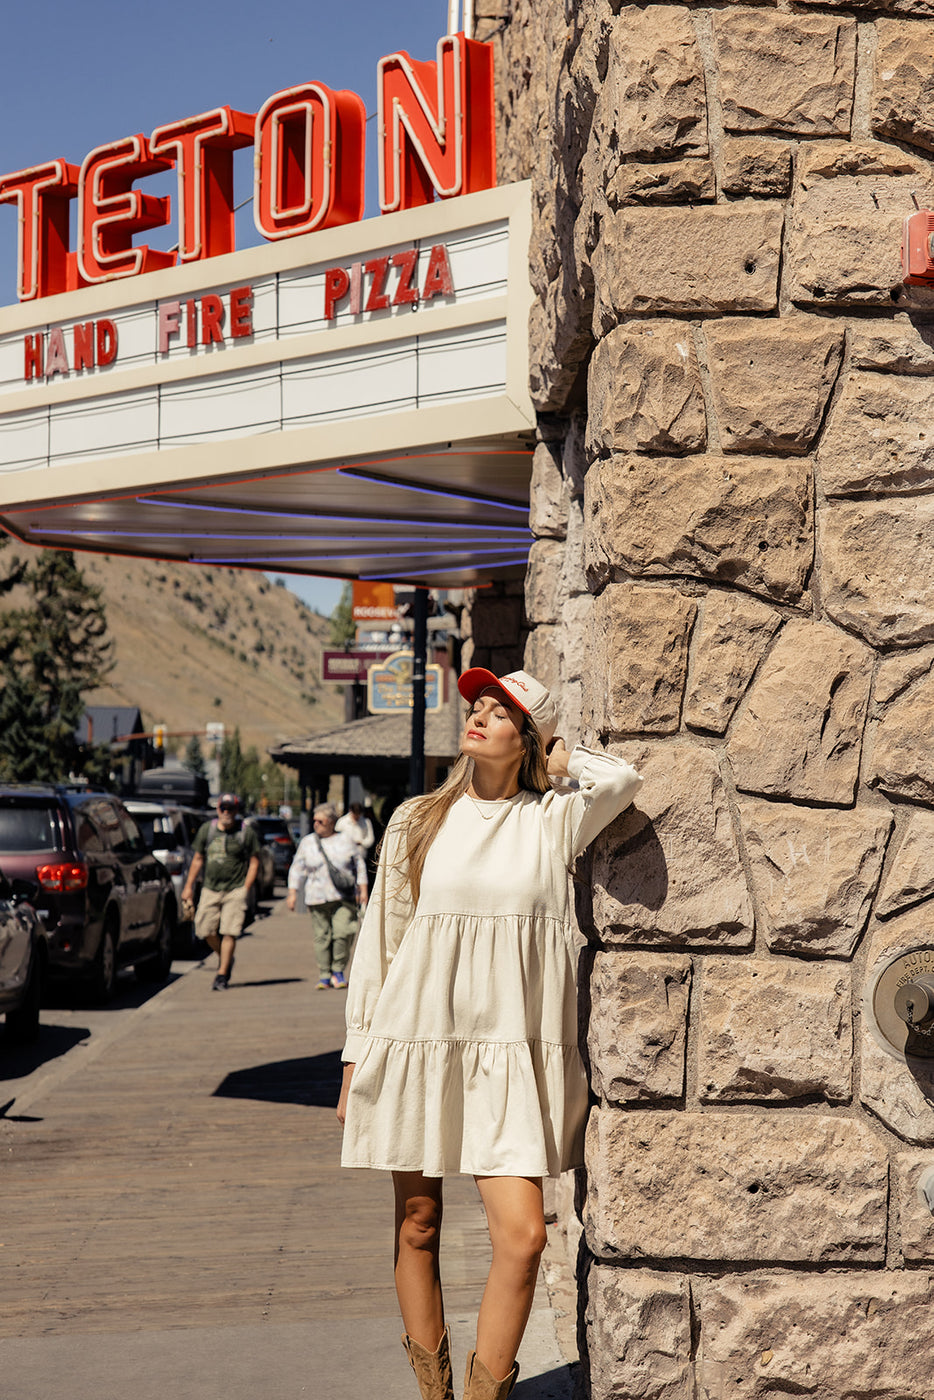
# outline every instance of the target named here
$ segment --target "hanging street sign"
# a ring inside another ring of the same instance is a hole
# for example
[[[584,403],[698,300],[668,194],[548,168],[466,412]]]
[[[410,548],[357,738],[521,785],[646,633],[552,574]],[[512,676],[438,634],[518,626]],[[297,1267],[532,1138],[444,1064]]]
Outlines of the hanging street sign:
[[[373,714],[383,714],[411,710],[413,703],[413,686],[414,656],[411,651],[400,651],[393,654],[383,663],[373,665],[368,672],[368,711]],[[443,698],[443,669],[440,665],[430,664],[426,667],[426,711],[440,710]]]

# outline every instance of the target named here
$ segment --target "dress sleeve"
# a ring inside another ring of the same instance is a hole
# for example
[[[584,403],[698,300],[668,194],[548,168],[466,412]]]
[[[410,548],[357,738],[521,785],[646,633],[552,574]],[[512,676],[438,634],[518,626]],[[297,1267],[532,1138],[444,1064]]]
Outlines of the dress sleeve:
[[[405,816],[394,814],[386,831],[375,879],[358,937],[351,973],[346,1010],[347,1033],[342,1058],[345,1062],[356,1062],[368,1031],[374,1010],[391,963],[400,946],[414,910],[408,883],[407,858],[405,852]]]
[[[578,790],[573,792],[556,791],[545,795],[542,801],[543,814],[549,838],[554,849],[568,866],[598,834],[629,806],[644,780],[626,760],[578,744],[569,755],[568,774],[578,782]]]

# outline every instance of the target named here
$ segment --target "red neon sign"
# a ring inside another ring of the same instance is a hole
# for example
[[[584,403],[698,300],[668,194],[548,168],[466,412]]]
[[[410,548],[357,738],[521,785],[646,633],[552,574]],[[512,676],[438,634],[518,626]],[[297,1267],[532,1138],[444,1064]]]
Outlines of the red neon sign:
[[[16,203],[19,217],[18,297],[24,301],[231,252],[234,247],[233,150],[252,143],[255,147],[254,222],[262,236],[272,241],[360,220],[364,211],[365,107],[358,95],[311,82],[273,94],[254,117],[223,107],[136,135],[94,149],[78,168],[60,159],[0,177],[0,203]],[[496,183],[492,48],[457,34],[439,41],[436,62],[416,62],[402,51],[378,62],[380,208],[386,213],[491,187]],[[171,200],[134,189],[135,182],[174,166],[177,174],[178,253],[168,253],[132,243],[136,235],[169,223]],[[74,253],[68,247],[69,203],[78,199],[78,246]]]

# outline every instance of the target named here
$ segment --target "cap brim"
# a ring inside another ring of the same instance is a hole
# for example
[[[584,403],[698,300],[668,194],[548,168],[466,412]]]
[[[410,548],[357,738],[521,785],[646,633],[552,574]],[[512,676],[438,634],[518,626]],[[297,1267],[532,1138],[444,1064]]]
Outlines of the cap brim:
[[[483,691],[489,688],[495,688],[510,702],[531,718],[530,711],[509,691],[504,687],[498,677],[485,668],[477,667],[464,672],[458,681],[458,688],[462,696],[469,703],[473,703]]]

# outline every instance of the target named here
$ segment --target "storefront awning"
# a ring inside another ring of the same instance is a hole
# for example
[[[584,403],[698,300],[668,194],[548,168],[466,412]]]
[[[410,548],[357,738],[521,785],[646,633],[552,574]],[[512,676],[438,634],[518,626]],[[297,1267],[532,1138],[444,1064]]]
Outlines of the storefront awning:
[[[10,533],[31,544],[287,572],[460,587],[521,575],[531,541],[527,522],[534,416],[527,390],[529,188],[523,183],[193,264],[0,311],[0,521]],[[397,300],[396,267],[422,293],[417,301]],[[335,298],[336,269],[344,269],[353,292]],[[374,266],[382,267],[381,295],[373,297]]]

